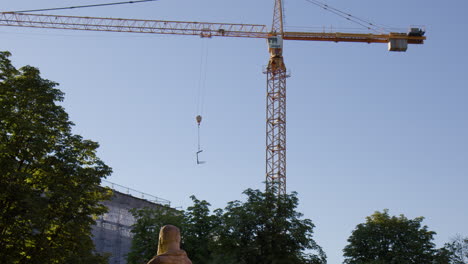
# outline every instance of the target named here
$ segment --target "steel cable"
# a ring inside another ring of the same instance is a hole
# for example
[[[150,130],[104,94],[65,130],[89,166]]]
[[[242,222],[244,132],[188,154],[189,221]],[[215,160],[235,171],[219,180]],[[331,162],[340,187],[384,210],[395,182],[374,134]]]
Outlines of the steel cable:
[[[146,2],[150,2],[157,1],[159,0],[136,0],[134,1],[119,2],[109,3],[99,4],[87,5],[77,6],[63,7],[53,8],[35,9],[29,10],[11,11],[8,12],[24,13],[33,12],[49,11],[60,10],[73,9],[84,8],[93,7],[110,6],[114,5],[131,4]]]
[[[366,28],[373,31],[378,32],[389,32],[387,31],[389,30],[384,27],[378,25],[367,20],[359,18],[348,13],[342,11],[336,8],[330,6],[322,2],[315,0],[304,0],[310,3],[320,7],[347,20]]]

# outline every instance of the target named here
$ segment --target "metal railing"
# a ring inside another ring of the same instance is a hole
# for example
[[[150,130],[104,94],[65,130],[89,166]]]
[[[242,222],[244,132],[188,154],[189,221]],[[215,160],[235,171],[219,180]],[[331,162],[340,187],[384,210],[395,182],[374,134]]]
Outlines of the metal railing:
[[[134,197],[137,198],[143,199],[153,203],[162,204],[160,205],[170,206],[170,201],[150,194],[144,193],[134,189],[124,186],[105,180],[101,180],[101,185],[104,187],[108,187],[114,190]]]

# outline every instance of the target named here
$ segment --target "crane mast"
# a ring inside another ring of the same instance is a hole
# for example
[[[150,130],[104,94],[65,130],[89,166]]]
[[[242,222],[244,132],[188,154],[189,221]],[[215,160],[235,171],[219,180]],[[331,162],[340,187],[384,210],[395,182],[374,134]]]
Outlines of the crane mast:
[[[286,80],[288,76],[282,53],[283,53],[283,8],[281,0],[275,0],[273,20],[271,34],[268,40],[270,58],[265,72],[267,76],[266,111],[266,190],[274,192],[278,196],[286,194]]]
[[[280,34],[284,33],[283,32],[283,9],[282,0],[275,0],[274,11],[273,15],[272,28],[271,32],[276,32]]]

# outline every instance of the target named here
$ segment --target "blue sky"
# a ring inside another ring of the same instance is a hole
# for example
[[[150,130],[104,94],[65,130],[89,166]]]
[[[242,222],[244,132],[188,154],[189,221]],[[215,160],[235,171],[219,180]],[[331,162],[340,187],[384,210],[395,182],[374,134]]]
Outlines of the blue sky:
[[[411,45],[406,53],[389,53],[385,44],[365,44],[285,41],[285,61],[292,75],[287,84],[287,137],[288,143],[287,190],[299,192],[301,211],[316,224],[315,238],[327,253],[329,263],[342,263],[342,250],[353,228],[376,210],[389,209],[391,214],[404,214],[411,218],[424,215],[426,225],[437,233],[436,242],[440,246],[456,234],[468,235],[467,189],[468,185],[467,61],[466,36],[468,2],[459,0],[447,2],[427,0],[361,1],[328,0],[328,4],[363,18],[394,27],[406,29],[409,25],[426,25],[428,39],[424,45]],[[115,170],[110,181],[170,200],[174,206],[189,207],[192,194],[211,203],[214,208],[224,207],[228,201],[245,198],[240,193],[247,188],[264,188],[265,158],[265,101],[266,77],[261,70],[268,60],[266,41],[260,39],[222,38],[202,39],[198,37],[183,36],[67,31],[0,27],[1,49],[12,51],[14,64],[19,67],[28,64],[39,67],[44,77],[60,83],[60,89],[66,93],[65,107],[75,125],[75,132],[100,143],[99,156]],[[53,12],[53,14],[169,20],[271,24],[273,0],[214,1],[161,0],[155,3]],[[286,27],[306,27],[359,28],[302,0],[286,0]],[[6,11],[108,2],[103,0],[45,1],[19,0],[1,4],[1,9]],[[197,132],[196,121],[201,61],[207,59],[201,135],[204,165],[196,165]]]

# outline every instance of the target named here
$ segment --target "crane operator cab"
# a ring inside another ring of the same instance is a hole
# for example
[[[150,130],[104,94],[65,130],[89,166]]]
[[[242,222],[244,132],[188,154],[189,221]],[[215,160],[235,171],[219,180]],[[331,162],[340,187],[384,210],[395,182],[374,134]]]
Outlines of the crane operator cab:
[[[267,41],[268,41],[269,50],[270,54],[272,57],[277,56],[281,56],[283,45],[283,40],[281,36],[279,36],[275,35],[277,36],[272,36],[268,37]]]

